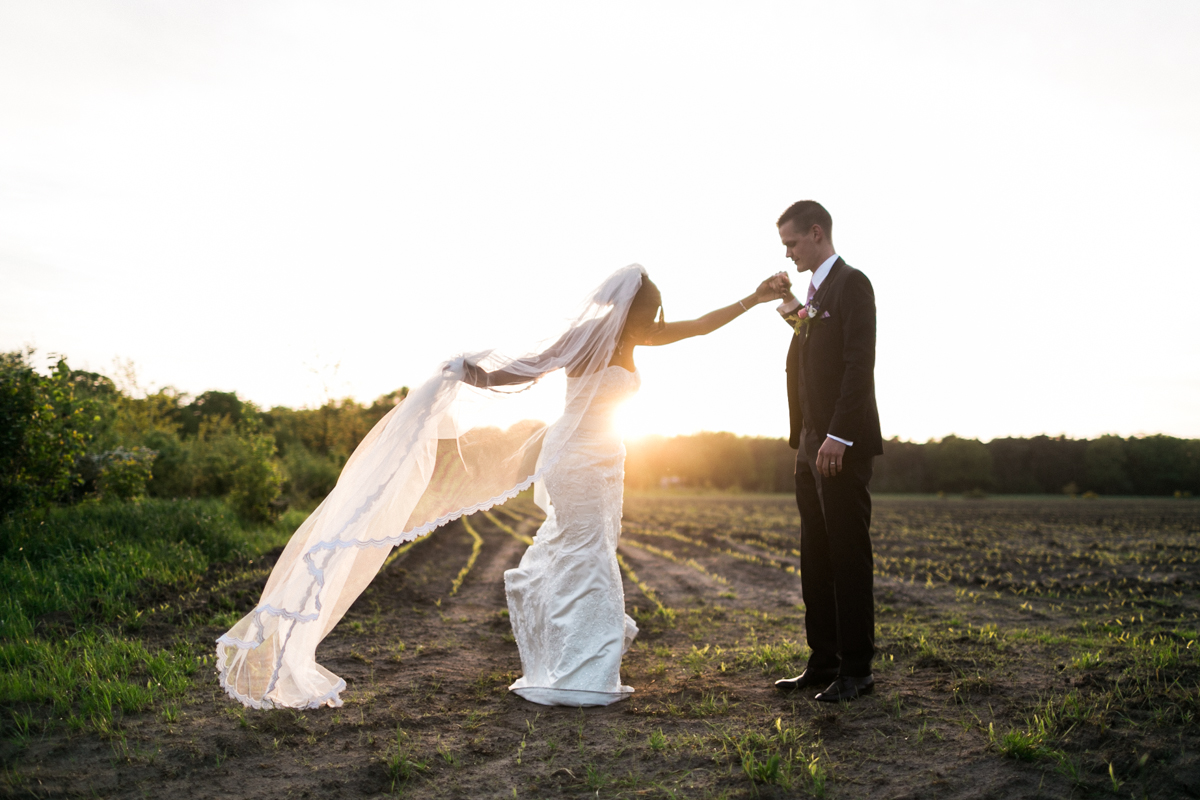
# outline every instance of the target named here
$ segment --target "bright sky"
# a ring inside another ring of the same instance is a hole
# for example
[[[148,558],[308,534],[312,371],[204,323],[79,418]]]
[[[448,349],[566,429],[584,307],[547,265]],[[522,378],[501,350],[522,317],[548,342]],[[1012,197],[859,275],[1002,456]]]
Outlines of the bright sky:
[[[878,305],[877,395],[885,437],[1164,433],[1200,438],[1200,256],[1200,6],[1194,2],[480,3],[314,2],[68,2],[0,0],[0,349],[66,353],[73,366],[111,372],[114,358],[132,359],[145,385],[232,390],[264,406],[318,404],[327,392],[367,399],[426,378],[438,362],[458,352],[546,337],[610,271],[633,261],[645,265],[663,291],[667,318],[689,318],[738,300],[770,273],[787,267],[773,221],[794,199],[817,198],[832,212],[838,253],[873,279]],[[710,336],[638,354],[644,389],[625,411],[626,433],[722,431],[786,436],[784,360],[790,332],[765,305]]]

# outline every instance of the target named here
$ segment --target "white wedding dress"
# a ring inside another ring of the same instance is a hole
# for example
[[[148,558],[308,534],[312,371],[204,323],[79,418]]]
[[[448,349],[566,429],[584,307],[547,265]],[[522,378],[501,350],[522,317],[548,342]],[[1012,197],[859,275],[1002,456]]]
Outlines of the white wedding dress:
[[[450,358],[371,429],[345,465],[334,489],[293,535],[271,572],[258,604],[217,639],[216,666],[221,687],[235,700],[251,708],[340,706],[347,682],[316,661],[317,648],[384,565],[389,549],[432,533],[449,522],[507,501],[532,485],[547,519],[518,569],[507,572],[508,604],[526,675],[511,688],[533,701],[578,706],[612,703],[633,691],[620,683],[620,659],[637,630],[624,613],[621,577],[615,558],[621,515],[624,448],[611,423],[617,404],[638,388],[638,375],[610,365],[646,271],[636,263],[615,271],[594,289],[561,333],[519,356],[486,349]],[[569,374],[565,398],[558,382],[542,378],[561,372]]]
[[[568,417],[575,403],[585,404],[574,432],[555,424],[547,431],[546,446],[562,454],[537,486],[539,503],[548,515],[518,567],[505,572],[508,607],[524,673],[509,689],[528,700],[545,705],[580,706],[607,705],[627,697],[634,690],[620,683],[621,658],[639,632],[635,623],[624,611],[624,593],[616,552],[621,526],[625,448],[612,420],[618,404],[638,390],[641,376],[616,365],[588,376],[568,379]]]

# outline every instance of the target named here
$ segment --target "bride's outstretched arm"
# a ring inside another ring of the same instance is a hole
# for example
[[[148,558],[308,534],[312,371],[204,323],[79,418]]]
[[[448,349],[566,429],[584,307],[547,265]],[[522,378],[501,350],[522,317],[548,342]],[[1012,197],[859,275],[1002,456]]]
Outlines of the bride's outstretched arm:
[[[661,346],[685,339],[710,333],[724,326],[757,304],[781,299],[786,291],[776,277],[772,276],[761,283],[755,292],[728,306],[714,310],[694,320],[669,322],[648,334],[644,342],[638,343],[650,346]]]
[[[593,334],[596,323],[592,321],[572,329],[541,353],[510,362],[507,366],[489,371],[468,360],[463,363],[464,382],[477,387],[488,388],[517,385],[535,382],[548,372],[565,367],[569,368],[587,364],[599,352]]]

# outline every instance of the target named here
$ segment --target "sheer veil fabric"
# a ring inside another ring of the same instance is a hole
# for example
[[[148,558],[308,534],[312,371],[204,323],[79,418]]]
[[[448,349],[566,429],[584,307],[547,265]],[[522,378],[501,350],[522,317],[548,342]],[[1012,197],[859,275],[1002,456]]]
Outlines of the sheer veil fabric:
[[[541,377],[562,369],[574,378],[598,374],[610,364],[632,300],[646,272],[636,263],[615,272],[590,293],[579,313],[559,336],[546,339],[547,346],[516,357],[489,350],[454,357],[382,419],[362,441],[345,466],[334,489],[294,534],[272,571],[258,605],[217,640],[217,662],[220,684],[231,697],[253,708],[340,706],[345,681],[316,662],[316,648],[380,569],[392,546],[416,539],[457,518],[506,501],[545,476],[563,456],[564,446],[587,415],[601,380],[568,380],[565,399],[558,384],[541,384]],[[547,437],[547,419],[514,418],[514,411],[532,405],[553,410],[555,436]],[[472,376],[475,366],[498,378],[482,388]],[[546,495],[539,485],[534,499],[544,504]],[[537,393],[551,396],[528,402]]]

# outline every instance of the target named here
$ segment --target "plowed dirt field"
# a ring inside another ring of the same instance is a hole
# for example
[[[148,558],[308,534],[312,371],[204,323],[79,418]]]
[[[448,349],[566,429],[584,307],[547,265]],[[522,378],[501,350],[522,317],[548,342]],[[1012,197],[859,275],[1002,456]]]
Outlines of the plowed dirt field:
[[[178,614],[155,617],[135,634],[160,646],[187,638],[205,662],[186,701],[122,719],[112,735],[57,730],[33,739],[8,762],[0,791],[10,796],[57,797],[694,797],[975,798],[1121,796],[1200,796],[1200,502],[1183,500],[945,499],[877,498],[874,522],[878,640],[875,694],[840,707],[774,691],[773,680],[798,673],[806,659],[799,571],[799,519],[790,496],[665,496],[627,497],[621,553],[627,606],[643,631],[625,661],[623,679],[637,690],[631,699],[604,709],[539,708],[505,691],[521,669],[505,609],[503,571],[517,564],[541,517],[527,497],[451,525],[397,553],[318,651],[318,660],[348,681],[344,707],[303,712],[245,710],[218,690],[207,654],[222,627],[184,621],[211,618],[215,608],[251,609],[274,559],[212,569],[211,589],[174,600]],[[478,541],[482,545],[472,569],[462,574]]]

